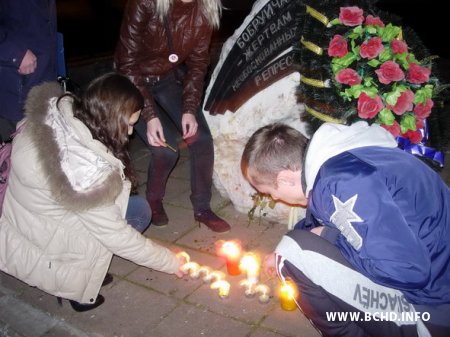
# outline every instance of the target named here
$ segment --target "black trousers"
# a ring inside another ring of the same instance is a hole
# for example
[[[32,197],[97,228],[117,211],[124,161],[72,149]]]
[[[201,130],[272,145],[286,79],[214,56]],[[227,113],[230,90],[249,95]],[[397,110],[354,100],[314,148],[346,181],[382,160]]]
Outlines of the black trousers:
[[[196,116],[198,127],[196,135],[184,140],[189,150],[190,156],[190,171],[191,193],[190,198],[195,212],[205,210],[210,208],[214,155],[213,142],[209,127],[200,108]],[[182,140],[182,98],[183,88],[174,74],[171,73],[155,84],[147,88],[157,104],[158,114],[167,143],[176,149]],[[151,146],[148,142],[146,134],[147,130],[146,124],[141,117],[136,126],[136,130],[139,135],[149,147],[151,151],[151,160],[149,164],[146,195],[148,201],[160,200],[164,198],[167,180],[179,157],[179,150],[175,153],[168,148]]]
[[[277,255],[277,269],[279,276],[282,280],[289,278],[295,282],[300,292],[296,302],[305,315],[324,336],[347,336],[351,337],[374,336],[428,336],[439,337],[450,336],[450,305],[444,305],[437,307],[427,307],[410,304],[399,290],[389,288],[375,283],[355,270],[344,258],[337,247],[317,235],[304,230],[293,230],[284,237],[276,249]]]

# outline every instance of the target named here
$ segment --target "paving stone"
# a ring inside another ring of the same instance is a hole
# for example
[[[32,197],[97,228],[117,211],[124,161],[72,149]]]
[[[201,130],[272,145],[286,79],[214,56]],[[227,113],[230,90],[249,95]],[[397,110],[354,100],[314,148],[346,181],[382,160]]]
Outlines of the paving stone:
[[[250,331],[250,326],[237,320],[210,312],[205,308],[183,304],[170,313],[154,330],[150,331],[147,336],[170,337],[191,337],[195,336],[214,337],[227,337],[234,336],[239,337],[247,336]]]
[[[127,277],[127,279],[134,283],[150,288],[175,298],[182,299],[190,294],[203,285],[202,279],[193,279],[187,275],[180,279],[173,275],[168,274],[151,270],[147,268],[140,268]],[[214,270],[219,269],[223,263],[214,256],[209,255],[187,249],[184,250],[191,256],[191,261],[194,261],[198,263],[202,266],[207,266]]]
[[[114,337],[118,336],[131,337],[145,337],[152,336],[147,333],[152,330],[179,304],[174,299],[143,287],[127,282],[119,282],[117,285],[105,290],[102,289],[102,293],[105,297],[105,303],[96,309],[87,312],[74,314],[69,318],[69,323],[78,327],[83,330],[89,331],[105,337]]]
[[[119,277],[124,277],[139,268],[139,266],[128,260],[122,258],[118,256],[113,256],[113,257],[109,270],[110,273]]]

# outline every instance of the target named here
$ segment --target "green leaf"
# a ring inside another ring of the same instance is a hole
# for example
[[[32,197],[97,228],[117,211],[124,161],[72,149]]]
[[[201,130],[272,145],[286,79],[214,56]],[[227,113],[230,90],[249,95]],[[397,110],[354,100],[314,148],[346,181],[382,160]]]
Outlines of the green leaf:
[[[348,52],[345,56],[340,58],[336,57],[332,59],[332,63],[331,65],[333,73],[336,74],[339,70],[347,68],[348,66],[356,60],[356,55],[351,52]]]
[[[372,98],[374,98],[376,97],[378,93],[378,89],[376,87],[370,86],[372,87],[364,87],[362,91],[363,92],[364,92],[369,96]],[[358,96],[359,98],[359,95]]]
[[[384,42],[389,42],[393,39],[397,37],[400,33],[401,32],[401,28],[397,26],[395,26],[390,23],[384,27],[384,29],[379,33],[381,33],[380,36]]]
[[[416,121],[415,116],[411,113],[405,113],[402,117],[400,124],[401,131],[402,133],[406,133],[409,130],[415,131],[416,129]]]
[[[397,102],[398,99],[403,91],[407,91],[402,89],[399,85],[398,87],[393,87],[393,90],[385,94],[384,95],[385,100],[389,105],[394,106]]]
[[[351,100],[351,98],[357,99],[359,96],[362,91],[363,93],[364,87],[362,84],[356,84],[358,85],[354,85],[349,88],[347,88],[344,92],[342,96],[346,98],[348,98],[348,100]]]
[[[377,30],[375,26],[373,25],[369,25],[367,26],[366,27],[367,34],[368,33],[372,35],[377,34]]]
[[[409,62],[407,58],[409,54],[407,53],[404,53],[400,54],[395,54],[393,57],[394,61],[400,65],[403,69],[407,70],[409,67]]]
[[[424,103],[429,99],[432,98],[434,86],[429,84],[428,84],[416,91],[413,103],[415,104]]]
[[[378,66],[381,62],[376,59],[373,59],[367,62],[367,63],[369,66],[374,67],[374,68]]]
[[[383,51],[382,51],[378,57],[379,60],[384,63],[385,62],[392,59],[392,52],[390,48],[386,47],[385,47]]]
[[[378,116],[379,120],[382,124],[391,125],[392,125],[395,120],[395,117],[393,113],[389,109],[385,108],[384,108],[379,112]]]
[[[342,23],[340,22],[339,18],[336,18],[331,21],[330,22],[331,25],[338,25]]]
[[[360,37],[364,34],[364,30],[361,25],[357,26],[356,26],[351,32],[348,37],[351,39],[356,39]]]

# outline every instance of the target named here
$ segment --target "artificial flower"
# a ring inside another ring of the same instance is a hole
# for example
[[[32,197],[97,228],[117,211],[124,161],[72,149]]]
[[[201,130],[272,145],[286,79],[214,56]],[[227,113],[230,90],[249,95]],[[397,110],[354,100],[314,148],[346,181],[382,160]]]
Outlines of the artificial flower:
[[[363,10],[355,6],[351,6],[353,7],[341,7],[340,10],[339,19],[341,23],[347,26],[356,26],[360,25],[364,21]]]
[[[354,107],[347,115],[355,115],[372,123],[378,123],[393,135],[407,137],[412,143],[419,143],[422,139],[420,128],[424,126],[424,121],[430,114],[434,105],[433,94],[438,83],[436,78],[432,76],[428,64],[421,63],[409,49],[407,43],[402,40],[402,32],[401,28],[390,23],[386,24],[379,18],[371,15],[364,16],[363,12],[359,7],[340,7],[339,17],[330,22],[334,25],[341,25],[349,27],[347,32],[334,35],[329,44],[328,54],[331,58],[331,69],[333,73],[335,86],[339,94],[345,101],[354,102]]]

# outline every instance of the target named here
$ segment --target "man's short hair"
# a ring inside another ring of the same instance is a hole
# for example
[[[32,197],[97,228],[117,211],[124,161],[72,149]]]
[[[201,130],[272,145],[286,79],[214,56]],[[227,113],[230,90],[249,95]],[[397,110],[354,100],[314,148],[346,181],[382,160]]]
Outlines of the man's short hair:
[[[281,170],[287,170],[296,171],[302,168],[304,155],[308,141],[309,140],[297,130],[287,125],[280,123],[274,123],[260,128],[252,135],[245,146],[241,160],[241,169],[243,176],[258,184],[263,184],[271,186],[277,186],[276,178]],[[252,169],[252,177],[249,176],[249,169]]]

